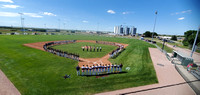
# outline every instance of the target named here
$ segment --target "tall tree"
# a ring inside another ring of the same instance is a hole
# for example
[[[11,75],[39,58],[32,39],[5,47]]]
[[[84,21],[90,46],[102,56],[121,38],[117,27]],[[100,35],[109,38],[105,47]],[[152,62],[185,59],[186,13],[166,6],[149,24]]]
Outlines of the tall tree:
[[[146,36],[144,37],[151,37],[151,32],[150,31],[146,31],[146,32],[142,34]]]
[[[190,31],[186,31],[184,34],[185,38],[183,41],[183,43],[185,46],[192,45],[193,45],[194,41],[197,31],[195,30],[188,30]],[[195,44],[198,45],[196,44],[200,43],[200,35],[199,33],[197,40]]]
[[[177,36],[173,35],[171,39],[172,40],[177,41]]]

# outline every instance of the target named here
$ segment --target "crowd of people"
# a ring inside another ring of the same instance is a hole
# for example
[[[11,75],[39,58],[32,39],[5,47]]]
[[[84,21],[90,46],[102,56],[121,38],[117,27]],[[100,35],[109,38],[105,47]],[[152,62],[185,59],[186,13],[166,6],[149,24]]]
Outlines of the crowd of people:
[[[99,52],[100,51],[101,52],[102,51],[102,47],[89,46],[87,44],[86,46],[82,46],[82,50],[85,51],[90,51],[90,52],[94,51],[95,53],[95,51]]]
[[[122,69],[123,65],[121,64],[115,64],[109,65],[111,64],[106,65],[108,64],[103,65],[99,64],[101,65],[96,64],[96,65],[91,66],[85,65],[87,66],[83,65],[82,67],[77,66],[76,68],[78,77],[80,75],[80,71],[81,69],[81,74],[82,76],[87,75],[99,75],[104,74],[117,73],[122,72]]]
[[[74,53],[71,53],[64,51],[52,48],[51,46],[63,44],[75,43],[77,41],[75,40],[70,40],[66,41],[62,41],[52,42],[46,43],[43,47],[45,51],[52,53],[59,56],[68,58],[79,61],[79,55]]]

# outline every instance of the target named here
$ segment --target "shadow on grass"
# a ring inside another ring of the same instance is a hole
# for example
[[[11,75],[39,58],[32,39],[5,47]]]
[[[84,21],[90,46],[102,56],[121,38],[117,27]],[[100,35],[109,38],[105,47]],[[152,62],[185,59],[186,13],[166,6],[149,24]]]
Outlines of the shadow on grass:
[[[106,73],[106,72],[96,75],[79,75],[81,76],[92,77],[93,76],[100,77],[104,77],[109,75],[118,74],[123,74],[128,72],[125,71],[121,71],[123,72],[116,72]]]

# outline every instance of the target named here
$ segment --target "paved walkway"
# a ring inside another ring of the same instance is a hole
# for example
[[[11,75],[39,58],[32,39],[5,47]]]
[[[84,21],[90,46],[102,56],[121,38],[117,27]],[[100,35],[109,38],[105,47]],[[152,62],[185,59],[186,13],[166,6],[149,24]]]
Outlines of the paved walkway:
[[[0,95],[21,95],[19,91],[18,91],[16,87],[15,89],[15,87],[11,82],[0,69]]]
[[[108,92],[100,93],[96,95],[107,95],[122,94],[147,95],[195,95],[195,93],[187,83],[184,83],[185,81],[177,71],[174,66],[174,65],[170,63],[170,62],[162,52],[161,52],[156,48],[149,48],[150,53],[156,73],[159,83],[157,84],[148,85],[144,86],[130,88],[119,90]]]

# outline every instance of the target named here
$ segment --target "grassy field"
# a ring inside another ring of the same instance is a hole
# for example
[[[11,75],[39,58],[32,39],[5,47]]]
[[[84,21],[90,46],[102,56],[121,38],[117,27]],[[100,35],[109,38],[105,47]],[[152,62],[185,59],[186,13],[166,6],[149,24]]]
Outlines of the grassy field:
[[[172,53],[173,51],[173,49],[165,45],[164,48],[165,51],[169,53]],[[163,44],[159,42],[156,43],[162,50]]]
[[[11,36],[4,35],[0,35],[0,68],[7,76],[17,88],[21,93],[23,95],[54,95],[52,94],[61,95],[74,95],[81,94],[79,95],[87,94],[91,94],[120,89],[145,85],[156,83],[158,82],[154,68],[149,54],[148,47],[156,47],[148,43],[138,40],[134,39],[116,38],[97,36],[70,35],[9,35]],[[122,53],[115,59],[110,60],[111,62],[116,63],[123,63],[124,66],[123,71],[126,71],[125,67],[130,67],[130,70],[123,74],[117,74],[111,75],[102,79],[103,78],[87,77],[77,76],[75,68],[79,62],[73,60],[53,55],[53,54],[43,51],[23,46],[23,44],[28,43],[41,42],[45,41],[66,40],[73,40],[99,40],[115,42],[130,44],[123,53]],[[72,78],[66,79],[62,77],[66,74],[70,74]]]
[[[81,58],[100,58],[104,56],[113,50],[117,48],[116,46],[107,45],[99,44],[84,42],[81,42],[77,43],[68,44],[53,46],[53,48],[65,51],[72,53],[76,53],[80,55]],[[83,51],[81,47],[83,46],[87,46],[86,45],[94,47],[94,46],[97,47],[101,47],[102,49],[102,51],[100,52],[95,51],[95,53],[92,49],[92,52],[84,50],[86,51]]]

